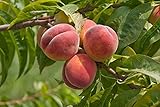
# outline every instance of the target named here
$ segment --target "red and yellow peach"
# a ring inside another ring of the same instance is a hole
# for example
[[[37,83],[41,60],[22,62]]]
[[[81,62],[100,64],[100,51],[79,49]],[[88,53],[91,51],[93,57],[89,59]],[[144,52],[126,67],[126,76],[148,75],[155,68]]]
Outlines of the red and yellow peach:
[[[92,27],[87,30],[83,39],[83,45],[84,49],[88,55],[89,56],[94,60],[98,62],[100,62],[104,61],[112,56],[116,51],[118,47],[118,37],[116,33],[111,27],[107,26],[100,25],[96,25]]]
[[[76,54],[76,55],[72,57],[72,58],[67,61],[66,62],[64,66],[63,72],[62,76],[63,74],[63,79],[66,84],[67,85],[72,88],[77,89],[82,89],[86,88],[91,85],[94,80],[96,74],[97,68],[96,64],[90,57],[89,58],[87,54]]]
[[[42,36],[41,38],[40,45],[43,51],[50,59],[58,61],[62,61],[67,60],[73,56],[78,52],[79,44],[79,37],[74,27],[68,24],[62,23],[63,24],[58,24],[50,28],[46,31],[45,32]]]
[[[83,43],[83,39],[86,32],[89,28],[97,24],[93,21],[89,19],[88,19],[84,20],[84,21],[81,28],[80,35],[80,42],[81,46]]]

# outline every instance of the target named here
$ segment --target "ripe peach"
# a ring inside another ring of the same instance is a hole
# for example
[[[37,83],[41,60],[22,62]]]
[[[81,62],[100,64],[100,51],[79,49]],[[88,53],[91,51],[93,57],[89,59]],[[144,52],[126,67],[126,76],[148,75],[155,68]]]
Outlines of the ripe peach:
[[[97,24],[93,21],[89,19],[88,19],[84,20],[84,21],[81,28],[80,35],[80,42],[81,46],[83,43],[83,39],[86,32],[89,28]]]
[[[47,28],[41,26],[38,28],[37,37],[37,43],[39,47],[40,45],[40,41],[43,34],[47,29]]]
[[[96,64],[90,57],[89,58],[87,54],[77,54],[74,56],[69,60],[67,61],[66,62],[64,66],[64,74],[65,76],[64,81],[66,84],[67,85],[72,88],[81,89],[86,88],[91,85],[94,80],[96,74],[97,68]],[[69,86],[68,84],[69,82]]]
[[[152,12],[149,18],[149,22],[153,24],[159,20],[160,18],[160,5],[159,5],[155,7]]]
[[[43,51],[50,59],[58,61],[62,61],[67,60],[73,56],[78,52],[79,42],[79,37],[77,33],[76,32],[74,27],[68,24],[62,23],[63,24],[58,24],[48,29],[43,35],[41,39],[41,41],[40,45]]]
[[[62,77],[62,78],[65,84],[69,87],[75,89],[82,89],[80,88],[79,88],[71,84],[67,79],[65,73],[64,67],[63,66]],[[64,64],[64,66],[65,66],[65,65]]]
[[[89,56],[94,60],[98,62],[100,62],[104,61],[108,58],[109,58],[116,52],[118,45],[118,37],[116,33],[113,29],[108,26],[98,25],[96,25],[88,29],[86,33],[85,34],[83,42],[84,49]]]

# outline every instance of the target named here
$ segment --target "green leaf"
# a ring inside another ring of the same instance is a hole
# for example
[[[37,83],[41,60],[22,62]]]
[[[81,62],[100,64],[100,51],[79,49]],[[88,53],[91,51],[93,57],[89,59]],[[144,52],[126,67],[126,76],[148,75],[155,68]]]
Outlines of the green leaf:
[[[149,50],[147,54],[149,56],[153,56],[160,48],[160,39],[151,45]]]
[[[58,9],[62,10],[70,19],[71,17],[71,19],[75,25],[76,30],[79,32],[81,28],[81,25],[83,21],[83,16],[79,13],[75,13],[79,8],[77,5],[73,4],[68,4],[66,5],[65,5],[61,7],[58,6]]]
[[[124,68],[118,68],[126,72],[139,72],[143,74],[147,75],[157,80],[157,82],[160,82],[160,63],[159,63],[155,61],[151,58],[147,56],[138,54],[138,55],[131,56],[131,57],[127,59],[122,62],[122,66],[120,66]]]
[[[100,100],[100,99],[104,93],[104,90],[103,90],[101,91],[100,91],[95,94],[88,99],[90,103],[92,103],[98,100]]]
[[[116,79],[106,71],[100,71],[102,72],[101,77],[101,83],[103,84],[103,88],[106,89],[110,87],[116,83],[117,79]]]
[[[94,22],[98,22],[99,19],[102,13],[113,4],[105,4],[104,9],[99,12],[94,18],[93,20]]]
[[[64,107],[68,106],[66,105],[71,105],[76,104],[80,102],[80,97],[78,96],[77,95],[74,90],[72,90],[69,88],[63,85],[60,85],[60,87],[58,87],[58,89],[57,93],[59,93],[57,96],[59,97],[64,105]]]
[[[27,56],[28,52],[27,49],[27,45],[25,35],[26,31],[25,33],[25,29],[21,29],[23,30],[18,30],[14,32],[14,37],[16,41],[16,51],[18,56],[19,64],[19,73],[18,78],[23,74],[27,63]]]
[[[128,101],[129,100],[136,96],[139,92],[139,90],[127,90],[123,92],[116,95],[115,99],[112,100],[111,105],[110,107],[121,107],[119,106],[123,107],[126,107],[126,105]]]
[[[35,35],[33,31],[31,30],[33,29],[27,28],[26,31],[26,41],[28,49],[28,58],[29,56],[28,61],[28,66],[25,72],[26,73],[31,69],[34,63],[36,55],[35,46],[34,39],[34,35]]]
[[[1,83],[1,85],[5,82],[8,72],[9,67],[10,67],[14,57],[15,51],[15,44],[12,33],[10,31],[6,31],[4,32],[0,32],[0,47],[3,51],[5,55],[4,59],[5,57],[5,65],[2,66],[5,66],[7,68],[4,72],[2,69],[2,73],[1,71],[2,75],[2,79],[0,83]],[[7,23],[5,19],[0,16],[0,23],[2,24]]]
[[[102,107],[109,106],[108,103],[109,105],[110,99],[112,99],[117,91],[117,87],[115,83],[114,85],[113,85],[110,87],[105,89],[105,90],[99,102],[99,107]]]
[[[149,15],[150,15],[151,5],[152,4],[146,3],[139,5],[130,11],[131,12],[127,15],[126,19],[124,19],[120,25],[119,30],[118,28],[119,42],[119,47],[117,51],[119,52],[117,53],[121,53],[124,48],[129,45],[136,41],[138,38],[143,29],[147,19],[148,19]]]
[[[17,8],[13,7],[14,6],[4,1],[0,1],[0,16],[1,16],[6,20],[9,22],[10,22],[15,18],[16,18],[17,13],[18,15],[19,10]]]
[[[123,81],[118,83],[123,84],[121,83],[126,84],[133,84],[137,86],[144,87],[148,87],[150,84],[150,79],[148,78],[149,77],[140,73],[134,72],[136,73],[130,73],[126,79]]]
[[[66,15],[70,16],[78,10],[78,6],[74,4],[68,4],[66,5],[65,5],[61,7],[57,6],[57,8],[63,11]]]
[[[119,27],[123,20],[124,21],[125,20],[127,16],[131,9],[129,7],[125,6],[123,6],[119,7],[119,8],[114,10],[107,21],[106,24],[110,26],[115,30],[117,31]]]
[[[81,101],[74,107],[84,107],[84,105],[87,105],[88,101],[89,97],[90,99],[91,94],[94,89],[96,85],[96,82],[92,83],[87,89],[83,90],[83,92],[79,95],[84,97],[81,99]]]
[[[128,46],[122,51],[122,55],[130,56],[135,55],[136,55],[135,51],[130,47]]]
[[[57,103],[58,107],[63,107],[63,105],[59,97],[55,95],[51,95],[50,97]]]
[[[78,33],[79,32],[80,32],[82,25],[84,20],[82,14],[78,13],[75,13],[70,16],[72,20],[75,25],[75,27]]]
[[[50,12],[51,12],[55,11],[57,4],[55,4],[61,1],[59,0],[39,0],[34,2],[33,2],[28,5],[23,9],[20,11],[16,19],[13,20],[10,24],[10,28],[15,24],[20,22],[25,21],[34,17],[43,13]]]
[[[34,101],[35,106],[38,107],[46,107],[46,106],[42,101],[38,101],[40,100],[38,99]]]
[[[6,58],[5,54],[1,48],[0,47],[0,52],[1,66],[2,67],[1,70],[2,70],[1,75],[1,79],[0,86],[3,84],[7,77],[8,69],[7,65],[6,67],[6,63],[5,56]]]
[[[42,72],[44,68],[51,65],[55,63],[57,61],[54,61],[48,58],[43,52],[39,46],[37,46],[36,49],[36,53],[37,59],[39,66],[40,72]]]
[[[2,42],[0,46],[4,51],[6,55],[7,63],[8,68],[11,64],[14,56],[15,50],[15,41],[13,37],[13,33],[9,31],[3,31],[2,33],[1,31],[1,35],[4,36],[0,39],[2,39]],[[0,16],[0,23],[2,24],[7,23],[7,22],[4,18]]]
[[[41,97],[44,98],[40,101],[44,103],[46,107],[60,107],[54,99],[49,95],[45,95]]]
[[[134,105],[133,107],[159,107],[160,105],[160,84],[156,84],[158,85],[155,85],[151,88],[141,97],[140,97]]]
[[[145,55],[149,54],[151,56],[160,48],[158,44],[156,44],[156,48],[154,44],[154,48],[152,47],[154,43],[156,43],[159,39],[160,41],[160,35],[159,37],[160,33],[160,30],[159,32],[160,28],[160,21],[159,21],[155,24],[146,32],[134,43],[134,48],[138,54],[145,54]],[[152,51],[153,50],[154,50],[156,51]]]

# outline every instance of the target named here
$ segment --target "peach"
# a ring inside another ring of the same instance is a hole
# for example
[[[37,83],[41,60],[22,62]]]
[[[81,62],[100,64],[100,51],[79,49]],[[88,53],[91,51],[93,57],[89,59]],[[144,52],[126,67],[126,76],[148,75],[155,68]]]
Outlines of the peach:
[[[149,22],[153,24],[159,20],[160,16],[160,5],[159,5],[155,7],[154,6],[153,12],[152,10],[151,14],[149,18]]]
[[[88,56],[87,54],[76,54],[76,55],[72,57],[72,58],[67,61],[66,62],[64,66],[64,72],[63,70],[64,74],[63,79],[66,84],[67,85],[72,88],[79,89],[83,89],[89,87],[92,83],[93,82],[96,75],[97,67],[95,62],[89,57]]]
[[[41,26],[38,28],[37,37],[37,43],[39,47],[40,45],[40,41],[43,34],[47,29],[47,28]]]
[[[64,83],[69,87],[75,89],[82,89],[80,88],[79,88],[71,84],[67,79],[65,73],[64,67],[63,66],[62,76]]]
[[[64,23],[60,24],[58,24],[48,29],[42,36],[41,40],[40,45],[43,51],[46,55],[47,56],[51,59],[57,61],[62,61],[67,60],[71,58],[73,56],[78,52],[79,42],[80,41],[79,38],[78,34],[76,32],[74,27],[68,24]]]
[[[89,56],[94,60],[98,62],[100,62],[104,61],[112,56],[116,51],[118,47],[118,37],[116,33],[113,29],[108,26],[98,25],[96,25],[88,29],[86,33],[85,34],[83,42],[84,49]]]
[[[86,32],[89,28],[97,24],[93,21],[89,19],[88,19],[84,20],[84,21],[81,28],[80,35],[80,42],[81,46],[83,43],[83,39]]]

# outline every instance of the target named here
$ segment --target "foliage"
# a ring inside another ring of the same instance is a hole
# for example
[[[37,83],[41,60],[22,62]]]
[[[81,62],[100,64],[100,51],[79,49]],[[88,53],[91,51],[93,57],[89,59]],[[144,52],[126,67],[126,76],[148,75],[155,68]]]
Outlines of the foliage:
[[[63,84],[53,89],[44,83],[40,83],[41,87],[34,93],[27,93],[19,102],[8,98],[1,98],[0,105],[6,107],[65,107],[71,105],[74,107],[144,107],[160,107],[160,101],[160,54],[159,52],[160,48],[160,21],[157,21],[153,26],[147,21],[155,4],[160,1],[146,0],[77,0],[28,0],[0,0],[0,29],[2,24],[10,24],[9,28],[4,31],[0,31],[0,78],[0,85],[3,85],[7,78],[7,76],[12,72],[9,72],[16,55],[18,60],[19,65],[15,65],[17,69],[17,79],[22,77],[22,75],[26,75],[32,68],[34,64],[38,62],[40,72],[43,74],[44,69],[49,66],[55,64],[55,61],[48,59],[37,45],[36,36],[38,27],[27,27],[16,30],[11,29],[17,24],[30,20],[39,19],[44,16],[55,16],[59,11],[63,11],[67,17],[68,22],[75,26],[75,27],[79,32],[83,18],[93,19],[96,23],[107,25],[113,28],[117,33],[119,37],[119,46],[117,52],[110,60],[103,63],[103,66],[98,66],[98,71],[94,83],[86,89],[82,90],[82,92],[79,96],[75,91],[65,87]],[[62,80],[58,78],[53,77],[57,82],[58,84],[62,84]],[[110,69],[114,70],[117,74],[110,71]],[[25,100],[25,98],[29,98],[29,100]]]

